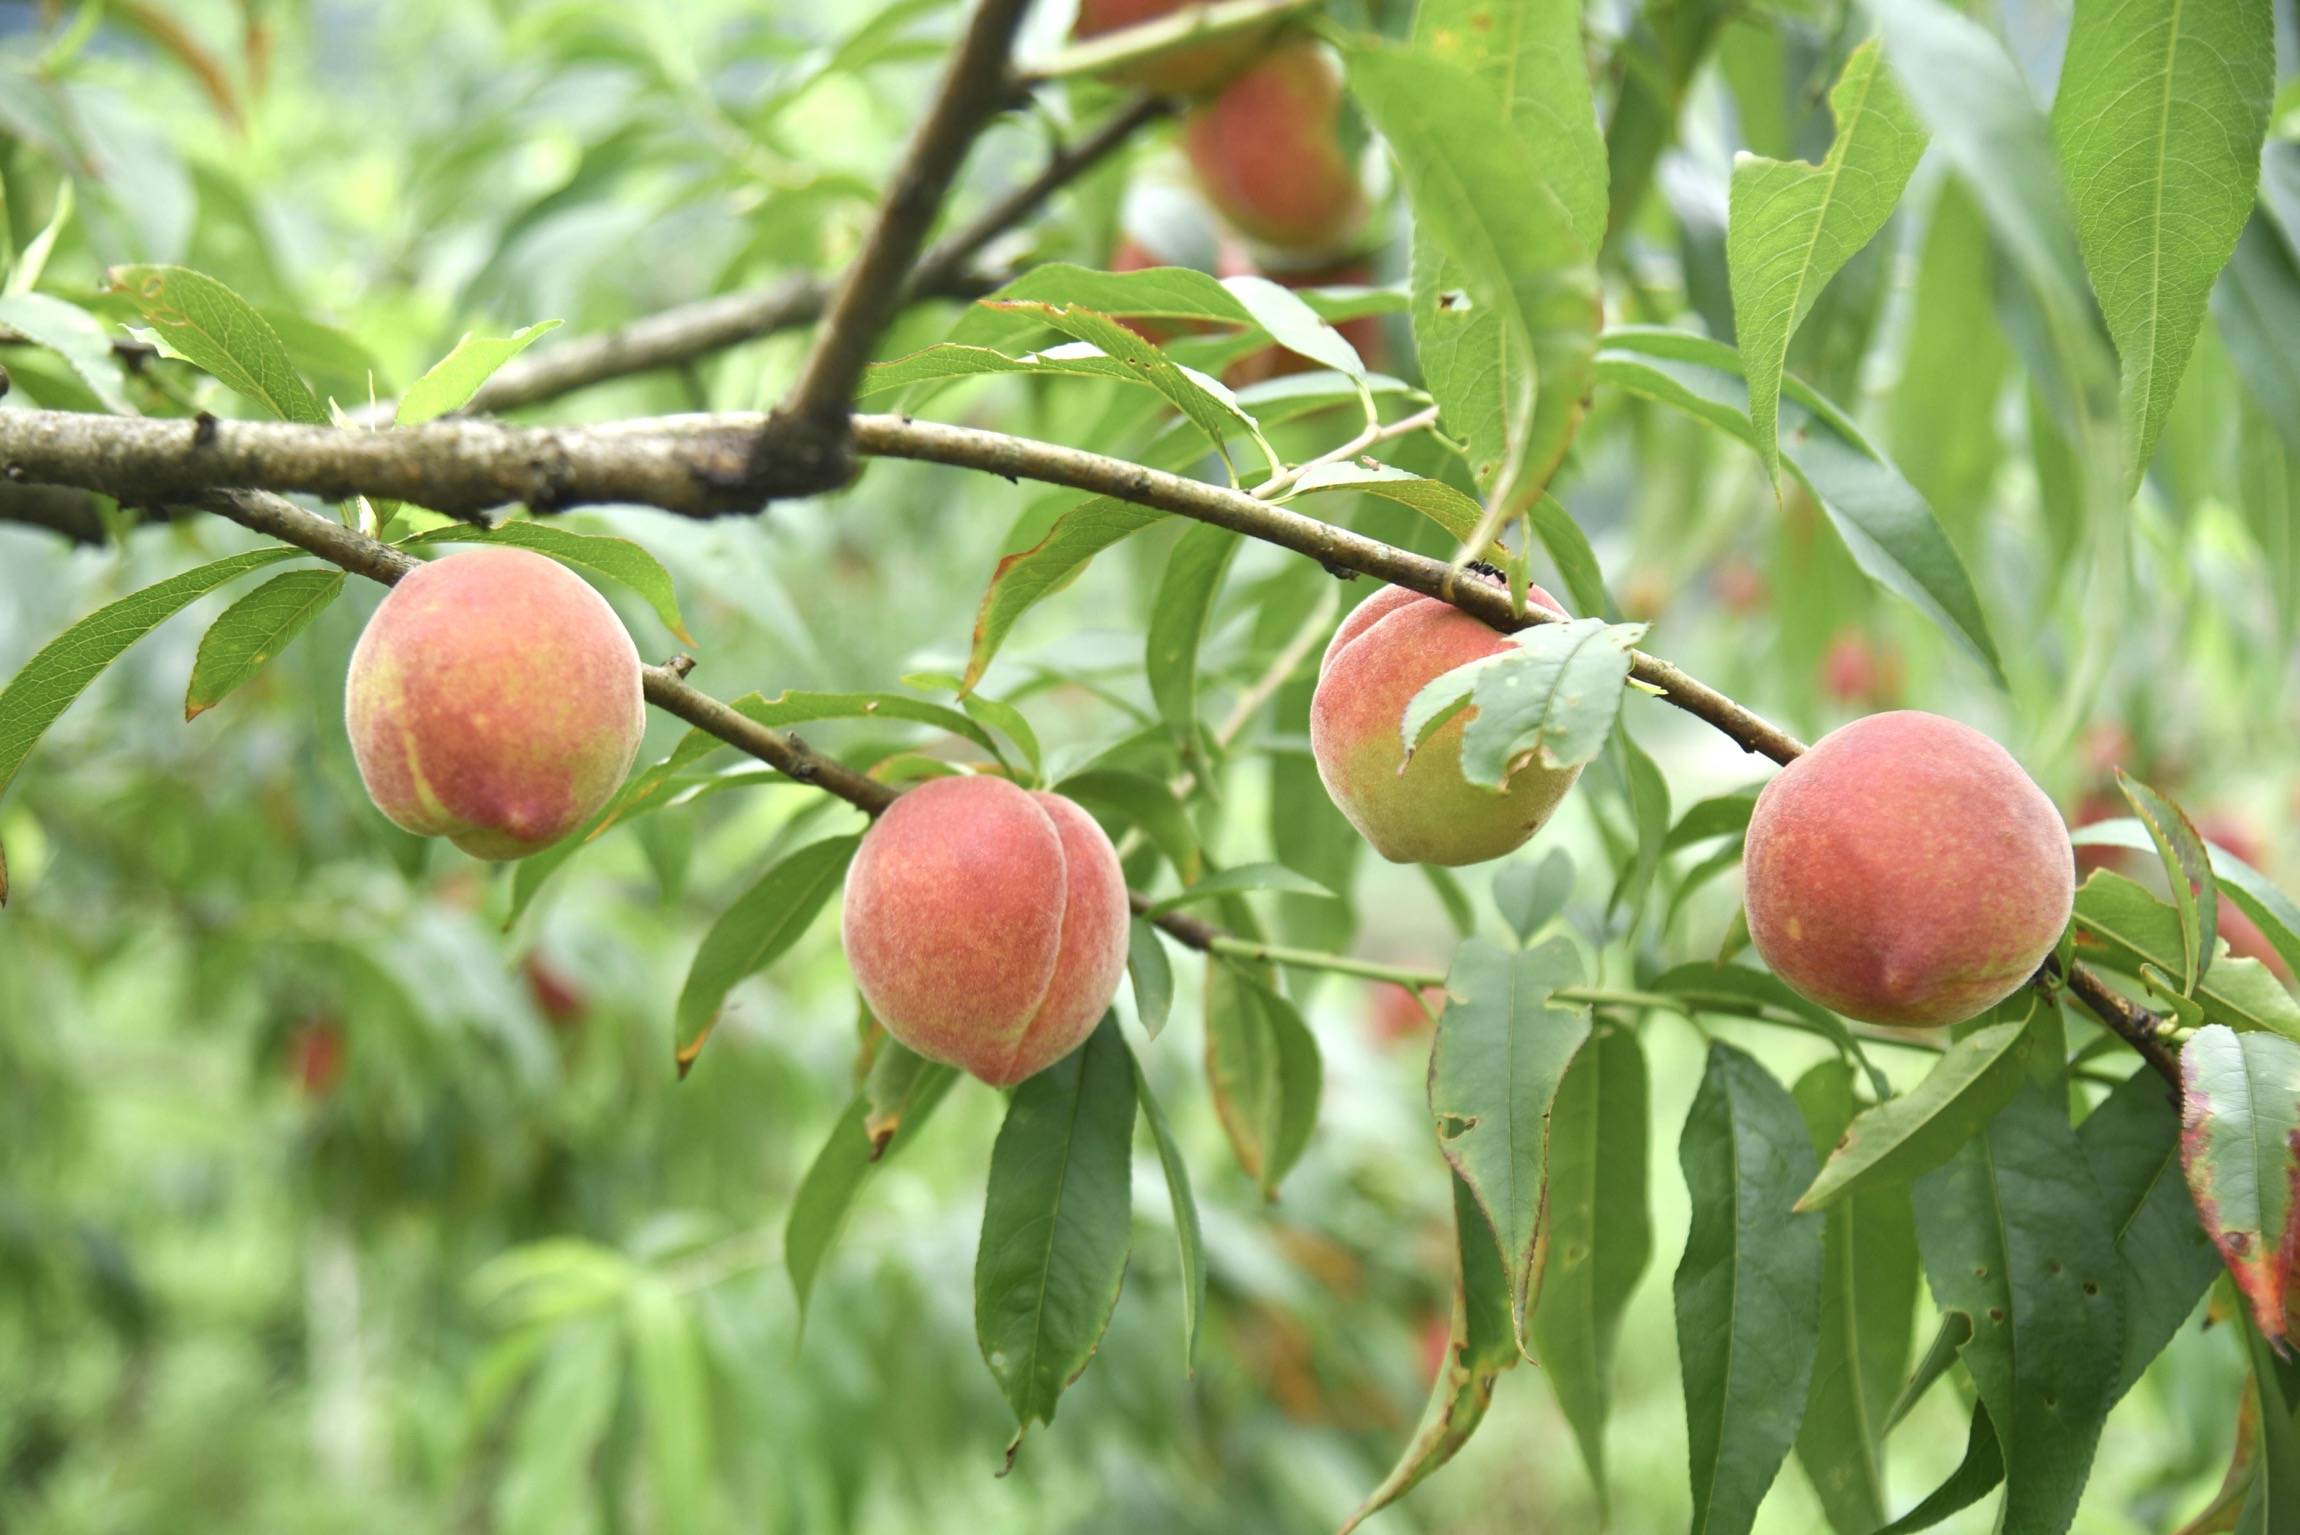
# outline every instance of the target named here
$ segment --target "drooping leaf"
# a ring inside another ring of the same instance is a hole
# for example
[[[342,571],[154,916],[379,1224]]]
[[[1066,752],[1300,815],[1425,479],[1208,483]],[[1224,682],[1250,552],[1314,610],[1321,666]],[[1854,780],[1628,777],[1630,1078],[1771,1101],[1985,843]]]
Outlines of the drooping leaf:
[[[103,607],[71,626],[28,660],[0,693],[0,796],[4,793],[42,735],[108,666],[145,634],[201,595],[256,569],[303,555],[301,550],[269,547],[231,556],[184,572]]]
[[[643,1450],[650,1490],[662,1529],[699,1532],[716,1522],[720,1484],[716,1477],[713,1395],[708,1357],[697,1321],[671,1281],[652,1277],[634,1284],[626,1308],[634,1396],[644,1419]]]
[[[1798,1201],[1801,1209],[1821,1210],[1857,1188],[1905,1183],[1949,1161],[2017,1092],[2026,1079],[2033,1043],[2025,1020],[1989,1024],[1954,1042],[1917,1088],[1865,1110],[1853,1118],[1820,1173]]]
[[[1736,339],[1748,384],[1749,410],[1757,450],[1773,480],[1780,478],[1776,425],[1780,382],[1792,336],[1832,277],[1883,229],[1923,151],[1926,137],[1883,62],[1879,46],[1873,39],[1854,49],[1830,95],[1837,135],[1819,166],[1744,153],[1736,157],[1731,176],[1727,261],[1732,291]]]
[[[1796,1447],[1799,1459],[1837,1535],[1871,1535],[1888,1517],[1881,1453],[1888,1414],[1909,1362],[1918,1274],[1913,1208],[1905,1185],[1872,1187],[1845,1197],[1827,1211],[1818,1350]],[[1817,1154],[1825,1156],[1853,1120],[1855,1072],[1851,1064],[1838,1059],[1815,1066],[1792,1089]]]
[[[1206,962],[1206,1068],[1217,1113],[1243,1168],[1270,1198],[1306,1147],[1315,1122],[1322,1085],[1322,1066],[1317,1043],[1292,1003],[1247,967],[1217,956]]]
[[[1648,1187],[1648,1098],[1645,1063],[1637,1035],[1628,1029],[1601,1023],[1565,1072],[1552,1109],[1547,1148],[1547,1264],[1527,1330],[1532,1349],[1572,1430],[1602,1505],[1607,1499],[1603,1441],[1610,1408],[1614,1351],[1632,1293],[1650,1261],[1653,1246]]]
[[[2065,1093],[2031,1082],[1946,1164],[1923,1176],[1914,1187],[1920,1248],[1928,1284],[1940,1307],[1969,1316],[1974,1332],[1960,1355],[1997,1430],[2006,1466],[2005,1528],[2056,1535],[2068,1528],[2087,1478],[2102,1424],[2115,1397],[2123,1356],[2122,1272],[2108,1212],[2068,1122]]]
[[[2221,1266],[2188,1194],[2181,1165],[2180,1115],[2175,1092],[2155,1073],[2143,1070],[2118,1085],[2079,1125],[2077,1137],[2109,1215],[2124,1276],[2125,1316],[2123,1360],[2117,1395],[2128,1391],[2193,1310]]]
[[[690,1063],[713,1027],[726,996],[736,984],[770,964],[797,941],[838,886],[860,840],[852,835],[824,839],[796,850],[777,862],[721,915],[706,934],[691,966],[676,1006],[676,1029],[683,1063]]]
[[[1512,1316],[1520,1333],[1541,1284],[1552,1106],[1567,1068],[1591,1032],[1587,1008],[1554,1002],[1551,993],[1580,979],[1581,962],[1570,941],[1560,938],[1513,953],[1475,938],[1459,946],[1450,969],[1428,1076],[1429,1100],[1444,1157],[1474,1193],[1498,1239],[1509,1278]]]
[[[1793,1099],[1754,1059],[1729,1046],[1714,1042],[1680,1141],[1680,1160],[1692,1204],[1692,1224],[1674,1282],[1675,1314],[1687,1412],[1693,1498],[1692,1530],[1707,1535],[1745,1533],[1798,1433],[1816,1355],[1824,1270],[1824,1223],[1818,1215],[1795,1213],[1793,1204],[1815,1170],[1812,1146]]]
[[[1606,744],[1607,753],[1627,799],[1636,842],[1620,871],[1607,903],[1608,912],[1624,912],[1633,920],[1641,918],[1644,902],[1660,867],[1669,827],[1670,806],[1667,782],[1658,764],[1636,741],[1624,724]]]
[[[1617,718],[1634,647],[1646,632],[1641,624],[1612,625],[1595,618],[1535,624],[1510,636],[1511,647],[1442,674],[1416,692],[1401,721],[1401,736],[1409,756],[1441,725],[1466,708],[1474,709],[1461,737],[1460,758],[1464,778],[1500,793],[1518,768],[1536,759],[1546,768],[1580,767],[1602,750]]]
[[[1136,1107],[1135,1075],[1114,1015],[1107,1014],[1084,1046],[1022,1083],[1015,1091],[992,1153],[975,1274],[976,1328],[981,1352],[1016,1417],[1017,1433],[1008,1450],[1008,1464],[1032,1421],[1051,1423],[1060,1394],[1089,1364],[1114,1309],[1129,1254],[1131,1227],[1131,1143]]]
[[[561,322],[555,319],[529,325],[507,337],[486,337],[466,332],[451,351],[407,388],[395,409],[394,424],[407,427],[436,419],[463,407],[496,372],[543,335],[557,328]]]
[[[1144,671],[1161,718],[1189,757],[1194,757],[1198,738],[1198,658],[1214,602],[1243,538],[1236,532],[1209,524],[1194,524],[1175,543],[1160,581],[1145,636]]]
[[[1002,557],[985,592],[975,624],[964,684],[970,689],[978,683],[1015,622],[1034,605],[1073,580],[1095,555],[1164,517],[1164,513],[1117,499],[1098,497],[1084,501],[1064,514],[1044,539],[1029,549]]]
[[[1054,787],[1086,808],[1138,827],[1186,883],[1197,880],[1202,859],[1196,831],[1184,804],[1166,783],[1147,775],[1115,768],[1099,768],[1064,778]]]
[[[112,268],[108,277],[177,353],[234,390],[258,402],[282,420],[312,425],[329,425],[329,416],[296,369],[276,330],[239,295],[212,277],[179,266],[133,265]]]
[[[57,354],[106,409],[118,414],[136,414],[124,393],[121,367],[101,322],[82,308],[50,295],[25,291],[0,296],[0,325]]]
[[[1195,1352],[1207,1285],[1207,1270],[1201,1225],[1186,1163],[1137,1059],[1129,1053],[1137,1094],[1144,1118],[1152,1134],[1172,1205],[1182,1276],[1183,1323],[1186,1370],[1194,1373]]]
[[[1552,848],[1539,862],[1521,858],[1508,864],[1494,877],[1493,892],[1496,907],[1522,944],[1527,942],[1562,911],[1573,890],[1575,872],[1571,856],[1563,848]]]
[[[2126,488],[2137,487],[2172,406],[2213,287],[2250,214],[2276,73],[2272,0],[2080,0],[2074,12],[2050,121],[2084,263],[2120,358],[2122,414],[2130,456]]]
[[[2181,1052],[2183,1083],[2182,1152],[2187,1183],[2202,1223],[2250,1307],[2255,1324],[2270,1341],[2282,1343],[2287,1327],[2287,1300],[2300,1276],[2300,1221],[2294,1217],[2300,1198],[2300,1047],[2281,1037],[2257,1032],[2240,1034],[2214,1023],[2198,1030]]]
[[[277,575],[229,607],[208,630],[199,644],[186,697],[185,714],[187,721],[213,707],[260,670],[337,598],[346,578],[341,570],[299,570]]]
[[[2300,1511],[2300,1380],[2257,1326],[2243,1327],[2256,1401],[2257,1448],[2255,1472],[2234,1526],[2238,1535],[2280,1535],[2291,1527]]]
[[[1792,376],[1784,376],[1779,425],[1783,460],[1815,496],[1864,574],[1912,603],[2002,683],[2001,664],[1975,589],[1958,555],[1925,500],[1843,414]],[[1731,347],[1687,333],[1617,326],[1606,331],[1595,367],[1597,379],[1685,411],[1754,446],[1756,438],[1748,417],[1748,394]]]
[[[1911,1535],[1930,1528],[1981,1499],[2003,1482],[2005,1475],[2002,1446],[1985,1402],[1975,1404],[1965,1452],[1958,1466],[1943,1483],[1905,1515],[1880,1531],[1878,1535]]]
[[[1130,923],[1128,973],[1135,1000],[1137,1015],[1147,1035],[1154,1041],[1162,1031],[1170,1013],[1174,987],[1171,963],[1152,923],[1137,917]]]
[[[643,546],[622,537],[578,532],[546,521],[519,520],[483,527],[462,523],[451,524],[402,540],[405,545],[444,543],[477,543],[514,546],[539,553],[570,567],[625,586],[643,598],[675,637],[689,646],[695,643],[684,624],[669,572]]]
[[[2241,233],[2233,253],[2212,292],[2210,303],[2218,332],[2225,341],[2232,366],[2254,402],[2275,427],[2288,454],[2300,454],[2300,355],[2279,341],[2300,327],[2300,257],[2265,210],[2253,214]],[[2280,146],[2283,154],[2300,156],[2300,146]]]
[[[862,1124],[870,1162],[884,1160],[898,1144],[906,1147],[915,1137],[917,1129],[956,1081],[957,1069],[941,1062],[929,1060],[889,1037],[880,1041],[859,1095],[865,1110]]]

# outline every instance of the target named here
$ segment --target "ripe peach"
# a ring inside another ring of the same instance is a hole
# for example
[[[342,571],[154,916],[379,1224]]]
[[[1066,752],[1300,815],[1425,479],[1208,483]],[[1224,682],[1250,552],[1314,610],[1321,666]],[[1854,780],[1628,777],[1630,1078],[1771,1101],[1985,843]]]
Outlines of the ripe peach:
[[[2052,950],[2071,916],[2074,861],[2068,834],[2051,802],[2001,746],[1962,723],[1916,710],[1869,715],[1830,733],[1777,775],[1760,795],[1747,832],[1746,912],[1753,943],[1777,976],[1806,998],[1854,1019],[1892,1025],[1934,1028],[1971,1018],[2019,989]]]
[[[1550,769],[1536,762],[1521,769],[1500,793],[1471,784],[1460,773],[1460,742],[1473,710],[1465,710],[1433,733],[1407,761],[1401,736],[1401,717],[1415,693],[1441,673],[1508,648],[1508,639],[1448,604],[1397,587],[1384,587],[1345,617],[1325,651],[1310,708],[1310,740],[1318,771],[1333,801],[1379,854],[1392,861],[1463,865],[1494,859],[1522,845],[1543,825],[1579,775],[1579,769]],[[1535,586],[1531,600],[1561,613],[1564,606]]]
[[[636,754],[644,724],[641,666],[632,642],[614,612],[581,578],[544,556],[506,546],[457,553],[418,568],[400,581],[375,612],[353,653],[347,687],[347,727],[362,776],[375,805],[399,826],[423,836],[444,835],[475,858],[521,858],[555,842],[591,818],[619,788]]]
[[[1196,46],[1181,48],[1113,73],[1115,80],[1167,95],[1200,96],[1216,88],[1246,65],[1268,34],[1251,28]],[[1072,35],[1082,40],[1154,21],[1181,9],[1188,0],[1081,0]]]
[[[1126,966],[1130,912],[1116,850],[1099,827],[1077,804],[1057,794],[1026,791],[1003,779],[974,776],[932,779],[902,794],[865,836],[846,878],[841,936],[858,988],[878,1019],[896,1039],[923,1055],[961,1068],[996,1086],[1015,1084],[1057,1061],[1084,1041],[1111,1003]]]
[[[1279,43],[1211,100],[1191,110],[1183,129],[1183,147],[1208,201],[1244,235],[1290,252],[1329,253],[1349,243],[1363,221],[1367,206],[1355,165],[1340,136],[1342,84],[1337,68],[1316,40],[1305,37]]]

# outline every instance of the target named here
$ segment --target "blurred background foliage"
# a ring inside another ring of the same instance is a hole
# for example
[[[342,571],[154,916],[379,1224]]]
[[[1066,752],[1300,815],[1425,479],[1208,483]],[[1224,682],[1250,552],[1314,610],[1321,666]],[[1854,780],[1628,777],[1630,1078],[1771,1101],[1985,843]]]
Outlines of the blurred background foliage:
[[[852,1088],[856,1009],[831,920],[739,992],[693,1077],[673,1079],[670,1008],[702,930],[784,844],[861,820],[797,785],[745,786],[604,837],[510,924],[510,876],[398,834],[366,805],[338,723],[344,661],[375,594],[362,590],[222,709],[181,722],[197,615],[169,624],[110,673],[52,734],[0,811],[15,900],[0,924],[0,1529],[978,1530],[1325,1530],[1385,1471],[1418,1414],[1449,1304],[1451,1211],[1423,1100],[1427,1025],[1398,988],[1293,976],[1327,1063],[1319,1133],[1274,1206],[1235,1168],[1202,1085],[1192,957],[1173,1024],[1144,1057],[1198,1183],[1213,1284],[1195,1379],[1182,1369],[1179,1278],[1153,1154],[1138,1143],[1133,1266],[1101,1357],[999,1481],[1008,1417],[975,1351],[969,1272],[998,1097],[971,1083],[869,1185],[801,1326],[780,1250],[795,1185]],[[274,319],[315,387],[347,407],[397,391],[467,329],[602,328],[672,303],[842,261],[947,46],[952,4],[901,0],[877,14],[797,0],[245,0],[0,4],[0,164],[10,245],[27,247],[73,190],[46,286],[106,314],[105,266],[176,261],[224,277]],[[1623,609],[1704,679],[1807,736],[1880,706],[1922,704],[1989,729],[2077,816],[2121,761],[2283,870],[2291,811],[2295,459],[2232,372],[2231,337],[2208,325],[2147,483],[2118,527],[2071,514],[2067,443],[2019,371],[1985,229],[1967,193],[1926,166],[1889,229],[1835,282],[1797,336],[1789,368],[1860,415],[1934,503],[1980,586],[2012,680],[2001,694],[1921,616],[1877,594],[1800,490],[1777,507],[1754,455],[1682,417],[1613,395],[1580,441],[1569,500]],[[571,523],[640,537],[673,570],[711,690],[883,688],[908,672],[958,670],[987,573],[1066,500],[992,478],[882,462],[847,498],[717,525],[608,510]],[[1864,28],[1826,0],[1720,9],[1681,89],[1683,120],[1618,248],[1617,316],[1732,334],[1722,252],[1731,153],[1819,156],[1831,133],[1824,92]],[[1361,858],[1310,776],[1298,680],[1228,759],[1200,832],[1231,861],[1277,856],[1350,891],[1348,903],[1271,902],[1288,937],[1442,968],[1460,916],[1498,934],[1488,869],[1438,881]],[[1686,1226],[1674,1148],[1704,1043],[1683,1021],[1649,1019],[1656,1244],[1624,1332],[1610,1442],[1614,1526],[1643,1532],[1683,1523],[1685,1433],[1666,1283]],[[989,679],[1072,764],[1128,736],[1148,714],[1140,638],[1174,528],[1123,545],[1019,627]],[[2196,1318],[2109,1424],[2079,1531],[2163,1531],[2202,1504],[2228,1459],[2243,1371],[2237,1340]],[[1370,1530],[1593,1529],[1600,1505],[1544,1381],[1523,1370],[1460,1460]],[[247,538],[185,520],[91,550],[0,524],[0,676],[82,613]],[[1562,846],[1585,871],[1567,918],[1607,971],[1716,953],[1735,898],[1680,854],[1662,877],[1679,917],[1629,932],[1603,900],[1627,812],[1599,783],[1523,859]],[[1314,566],[1256,545],[1241,551],[1203,649],[1215,719],[1334,588]],[[550,406],[582,419],[757,403],[791,374],[804,339],[790,334]],[[952,397],[965,415],[1059,442],[1138,442],[1143,411],[1095,383],[994,383]],[[1157,142],[1085,181],[994,256],[1104,262],[1132,182],[1161,176]],[[1679,808],[1759,777],[1730,744],[1665,710],[1636,714]],[[1927,1489],[1957,1462],[1967,1408],[1941,1388],[1893,1441],[1896,1494]],[[1014,114],[971,161],[960,212],[1034,169],[1053,122]],[[2066,6],[2008,0],[1983,9],[2046,96]],[[1621,87],[1616,40],[1703,8],[1603,3],[1591,9],[1603,107]],[[93,407],[60,364],[11,348],[14,403]],[[1720,1023],[1786,1078],[1826,1046]],[[1759,1527],[1818,1529],[1811,1491],[1786,1471]],[[1436,554],[1443,536],[1370,501],[1354,525]],[[913,742],[834,723],[818,742],[861,761]],[[940,339],[953,311],[924,306],[881,355]],[[650,610],[615,597],[645,655],[675,648]],[[1404,278],[1397,220],[1372,256],[1375,281]],[[1281,445],[1300,456],[1339,439],[1315,419]],[[1405,7],[1369,0],[1352,18],[1398,30]],[[1042,50],[1067,22],[1051,3],[1030,24]]]

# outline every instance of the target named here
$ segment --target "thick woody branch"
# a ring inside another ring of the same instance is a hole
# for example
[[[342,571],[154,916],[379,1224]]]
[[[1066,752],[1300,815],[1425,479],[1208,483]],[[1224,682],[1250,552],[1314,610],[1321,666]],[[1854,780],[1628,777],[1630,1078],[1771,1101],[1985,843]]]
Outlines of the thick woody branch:
[[[49,485],[19,484],[0,481],[0,521],[44,528],[78,544],[101,544],[107,534],[97,501],[86,493]]]
[[[832,433],[842,426],[865,368],[894,312],[950,186],[978,135],[1011,99],[1007,60],[1028,0],[978,0],[950,65],[890,182],[876,224],[831,301],[801,372],[778,414],[809,431]]]

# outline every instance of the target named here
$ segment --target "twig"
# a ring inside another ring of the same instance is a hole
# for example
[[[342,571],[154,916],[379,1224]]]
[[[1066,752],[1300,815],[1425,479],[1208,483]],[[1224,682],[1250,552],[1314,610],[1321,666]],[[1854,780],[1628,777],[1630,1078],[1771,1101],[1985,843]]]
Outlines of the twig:
[[[1274,475],[1250,492],[1258,500],[1275,500],[1291,489],[1311,471],[1332,464],[1346,461],[1382,443],[1432,427],[1437,423],[1439,412],[1435,405],[1390,423],[1372,422],[1361,432],[1343,445]]]

